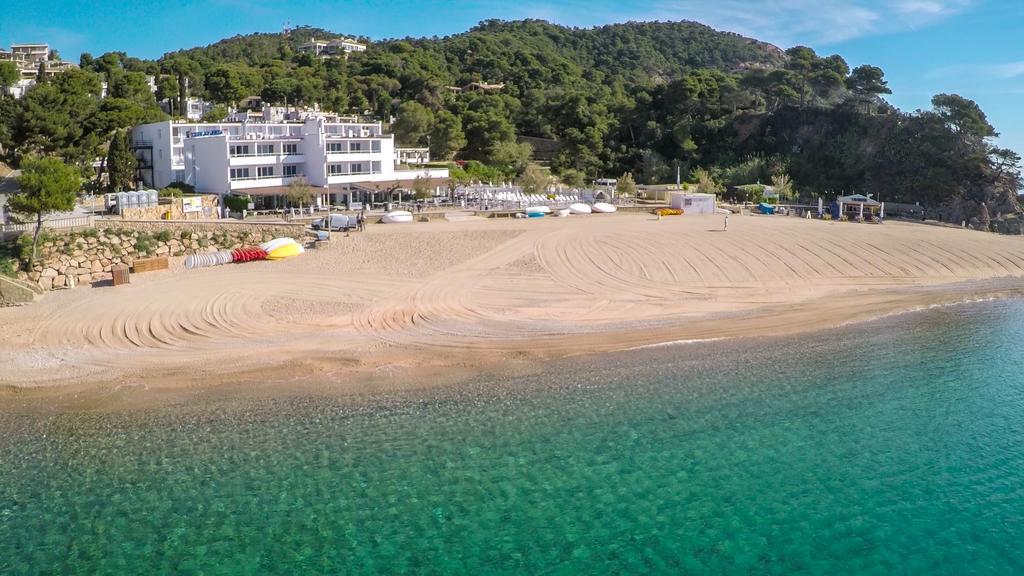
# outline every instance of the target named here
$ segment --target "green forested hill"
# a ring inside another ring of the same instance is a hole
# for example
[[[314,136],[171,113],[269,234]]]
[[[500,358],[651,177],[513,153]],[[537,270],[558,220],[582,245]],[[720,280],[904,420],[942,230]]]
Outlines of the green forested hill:
[[[638,84],[666,82],[687,69],[712,68],[739,70],[750,67],[779,65],[784,59],[783,51],[774,46],[734,34],[720,32],[696,22],[649,22],[618,24],[589,29],[568,28],[536,20],[512,21],[488,20],[465,33],[442,38],[406,39],[384,41],[372,45],[369,53],[409,53],[409,49],[438,59],[444,80],[457,84],[482,79],[494,82],[510,82],[521,88],[605,77]],[[344,35],[312,27],[298,27],[287,34],[257,33],[225,39],[205,47],[187,49],[165,55],[161,61],[184,57],[206,64],[226,64],[243,63],[253,66],[269,65],[274,60],[287,60],[295,54],[299,45],[311,39],[335,39]]]
[[[562,27],[538,20],[510,21],[486,20],[467,32],[442,38],[404,38],[369,43],[368,50],[342,58],[317,58],[296,49],[311,38],[331,39],[342,35],[304,26],[285,34],[252,34],[167,54],[156,61],[138,60],[122,52],[82,57],[82,70],[52,85],[34,88],[21,100],[0,99],[0,145],[12,161],[27,153],[53,153],[81,162],[98,154],[116,131],[160,115],[153,97],[145,88],[145,74],[158,76],[157,98],[176,112],[187,95],[229,105],[256,93],[271,104],[320,105],[327,109],[398,118],[393,127],[400,145],[430,146],[434,157],[481,161],[510,178],[523,171],[531,151],[516,138],[526,136],[557,142],[550,167],[567,182],[631,172],[639,182],[664,182],[701,169],[726,186],[763,182],[786,173],[803,196],[858,192],[875,193],[891,201],[920,202],[932,206],[989,204],[995,212],[1017,210],[1016,192],[1020,187],[1019,156],[994,145],[995,130],[975,102],[954,94],[936,94],[931,110],[905,114],[884,102],[889,91],[882,69],[867,65],[851,69],[840,55],[819,55],[809,47],[780,48],[692,22],[634,22],[583,29]],[[474,82],[505,85],[500,89],[457,93],[451,89]],[[96,100],[95,87],[103,79],[110,87],[103,101]]]
[[[246,35],[240,35],[221,40],[208,46],[180,50],[164,56],[162,60],[180,56],[206,64],[243,62],[251,66],[258,66],[268,64],[275,60],[288,59],[296,53],[298,46],[313,39],[322,40],[330,40],[344,37],[344,35],[311,26],[302,26],[291,30],[287,35],[274,33],[254,33]]]

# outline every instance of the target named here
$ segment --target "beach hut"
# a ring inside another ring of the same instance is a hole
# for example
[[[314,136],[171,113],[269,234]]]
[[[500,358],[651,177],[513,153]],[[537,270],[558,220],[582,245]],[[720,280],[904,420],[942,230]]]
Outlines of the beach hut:
[[[708,194],[684,192],[671,192],[670,203],[671,208],[683,210],[685,214],[701,215],[704,214],[714,214],[716,207],[716,197],[712,194]]]
[[[884,204],[872,199],[868,196],[861,194],[855,194],[846,196],[840,196],[836,200],[840,208],[839,212],[850,220],[862,221],[866,219],[871,220],[884,216]]]

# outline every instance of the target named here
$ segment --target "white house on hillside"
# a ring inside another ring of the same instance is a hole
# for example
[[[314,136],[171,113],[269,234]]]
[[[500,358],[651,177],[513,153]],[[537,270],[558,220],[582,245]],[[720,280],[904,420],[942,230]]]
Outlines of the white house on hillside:
[[[299,46],[299,51],[304,52],[311,53],[317,56],[326,57],[345,55],[354,52],[362,52],[366,50],[367,46],[354,39],[348,38],[327,41],[312,39],[308,42]]]

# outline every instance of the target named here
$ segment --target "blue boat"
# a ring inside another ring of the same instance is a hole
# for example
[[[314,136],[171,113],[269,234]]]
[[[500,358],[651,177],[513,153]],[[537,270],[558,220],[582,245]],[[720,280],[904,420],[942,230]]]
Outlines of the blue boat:
[[[775,214],[775,207],[766,203],[760,203],[758,206],[759,211],[763,214]]]

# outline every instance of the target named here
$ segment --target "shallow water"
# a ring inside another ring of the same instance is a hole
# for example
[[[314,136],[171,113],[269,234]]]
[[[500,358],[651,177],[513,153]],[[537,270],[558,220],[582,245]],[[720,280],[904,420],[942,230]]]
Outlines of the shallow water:
[[[878,573],[1003,574],[1024,572],[1024,302],[992,302],[937,309],[808,337],[687,345],[553,363],[545,375],[512,379],[491,378],[367,403],[320,395],[222,400],[107,413],[20,414],[0,408],[0,573],[200,573],[212,574],[325,573],[768,573]]]

